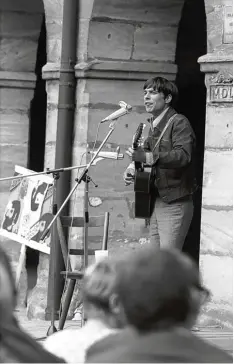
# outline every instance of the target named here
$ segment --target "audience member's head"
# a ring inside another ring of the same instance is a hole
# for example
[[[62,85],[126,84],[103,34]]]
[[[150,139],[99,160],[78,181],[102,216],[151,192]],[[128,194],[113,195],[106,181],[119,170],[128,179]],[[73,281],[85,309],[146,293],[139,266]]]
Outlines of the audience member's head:
[[[9,259],[4,250],[0,248],[0,362],[5,363],[64,363],[64,360],[60,359],[46,351],[43,347],[21,329],[14,315],[14,311],[16,306],[17,296],[15,285],[14,278]]]
[[[115,328],[119,328],[125,325],[125,316],[123,315],[122,306],[120,305],[118,297],[116,293],[116,279],[118,267],[117,263],[113,260],[109,258],[106,258],[88,267],[85,273],[83,283],[83,299],[85,311],[88,319],[99,319],[106,323],[109,326]]]
[[[208,291],[202,287],[197,266],[185,255],[178,251],[170,250],[159,250],[151,246],[150,246],[133,253],[122,260],[122,267],[118,271],[118,278],[116,284],[116,291],[124,308],[127,319],[130,325],[141,331],[145,331],[161,329],[169,329],[176,326],[180,326],[190,328],[194,325],[198,315],[202,301],[208,295]]]

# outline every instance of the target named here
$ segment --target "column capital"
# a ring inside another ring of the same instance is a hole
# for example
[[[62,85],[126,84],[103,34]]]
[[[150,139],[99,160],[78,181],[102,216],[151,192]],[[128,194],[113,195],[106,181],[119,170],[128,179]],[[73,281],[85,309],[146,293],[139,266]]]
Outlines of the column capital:
[[[227,48],[220,48],[215,51],[211,53],[208,53],[198,58],[198,63],[200,63],[200,68],[202,72],[209,73],[214,73],[219,72],[221,68],[224,69],[222,68],[232,67],[233,57],[232,51],[232,46],[231,46]]]
[[[48,80],[58,80],[60,76],[60,65],[59,63],[55,63],[49,62],[43,66],[42,71],[42,75],[43,79]]]

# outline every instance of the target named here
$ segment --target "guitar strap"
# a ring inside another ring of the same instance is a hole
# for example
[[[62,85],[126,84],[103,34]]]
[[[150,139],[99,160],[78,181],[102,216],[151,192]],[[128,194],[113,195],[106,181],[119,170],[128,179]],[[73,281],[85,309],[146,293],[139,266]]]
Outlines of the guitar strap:
[[[177,114],[176,112],[175,114],[170,117],[161,133],[152,151],[152,153],[159,144],[165,132],[170,124],[174,119]]]

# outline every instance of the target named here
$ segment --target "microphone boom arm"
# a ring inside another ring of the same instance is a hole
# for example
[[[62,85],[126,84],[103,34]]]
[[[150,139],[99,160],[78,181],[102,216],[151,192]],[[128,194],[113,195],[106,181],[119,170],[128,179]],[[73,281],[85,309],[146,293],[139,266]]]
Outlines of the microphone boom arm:
[[[113,132],[115,128],[116,120],[114,120],[109,126],[110,129],[108,133],[102,142],[86,167],[82,172],[81,176],[79,178],[75,179],[76,183],[60,207],[50,223],[47,228],[42,235],[40,241],[44,241],[45,237],[46,237],[50,230],[50,229],[63,209],[66,204],[69,200],[76,189],[80,183],[84,180],[91,165],[94,164],[95,160],[98,156],[98,155],[102,148]]]

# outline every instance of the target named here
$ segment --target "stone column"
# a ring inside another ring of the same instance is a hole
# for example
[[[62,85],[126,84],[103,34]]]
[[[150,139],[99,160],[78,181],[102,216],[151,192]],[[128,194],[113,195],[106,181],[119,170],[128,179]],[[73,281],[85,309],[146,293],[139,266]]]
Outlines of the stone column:
[[[199,59],[201,69],[205,74],[205,79],[207,90],[207,101],[204,162],[203,193],[202,204],[200,266],[205,285],[210,289],[212,294],[210,302],[205,306],[200,321],[201,325],[212,326],[217,325],[223,328],[232,328],[232,304],[233,288],[232,249],[233,244],[232,229],[233,216],[232,191],[233,182],[232,175],[232,160],[233,139],[232,125],[233,109],[232,105],[233,99],[232,52],[232,39],[230,35],[232,18],[232,5],[227,1],[213,2],[207,1],[206,6],[207,16],[208,54]]]
[[[59,82],[59,64],[55,63],[47,63],[43,69],[43,78],[46,79],[47,103],[47,118],[46,129],[45,152],[45,163],[44,161],[45,168],[49,168],[51,169],[55,167],[55,154],[56,140],[57,124],[58,104]],[[45,319],[46,313],[48,287],[49,273],[49,255],[40,252],[38,271],[37,283],[33,290],[28,302],[27,315],[29,319],[35,318],[40,319]]]
[[[47,34],[47,63],[43,68],[42,73],[43,77],[46,81],[47,103],[47,118],[46,129],[45,152],[44,167],[51,169],[55,167],[55,155],[56,143],[57,123],[58,107],[59,85],[59,80],[60,60],[61,54],[62,32],[63,4],[63,0],[44,0],[46,26]],[[46,313],[49,273],[49,256],[40,252],[37,283],[29,300],[27,311],[27,315],[29,319],[35,318],[40,319],[50,319],[50,317],[46,317]]]

